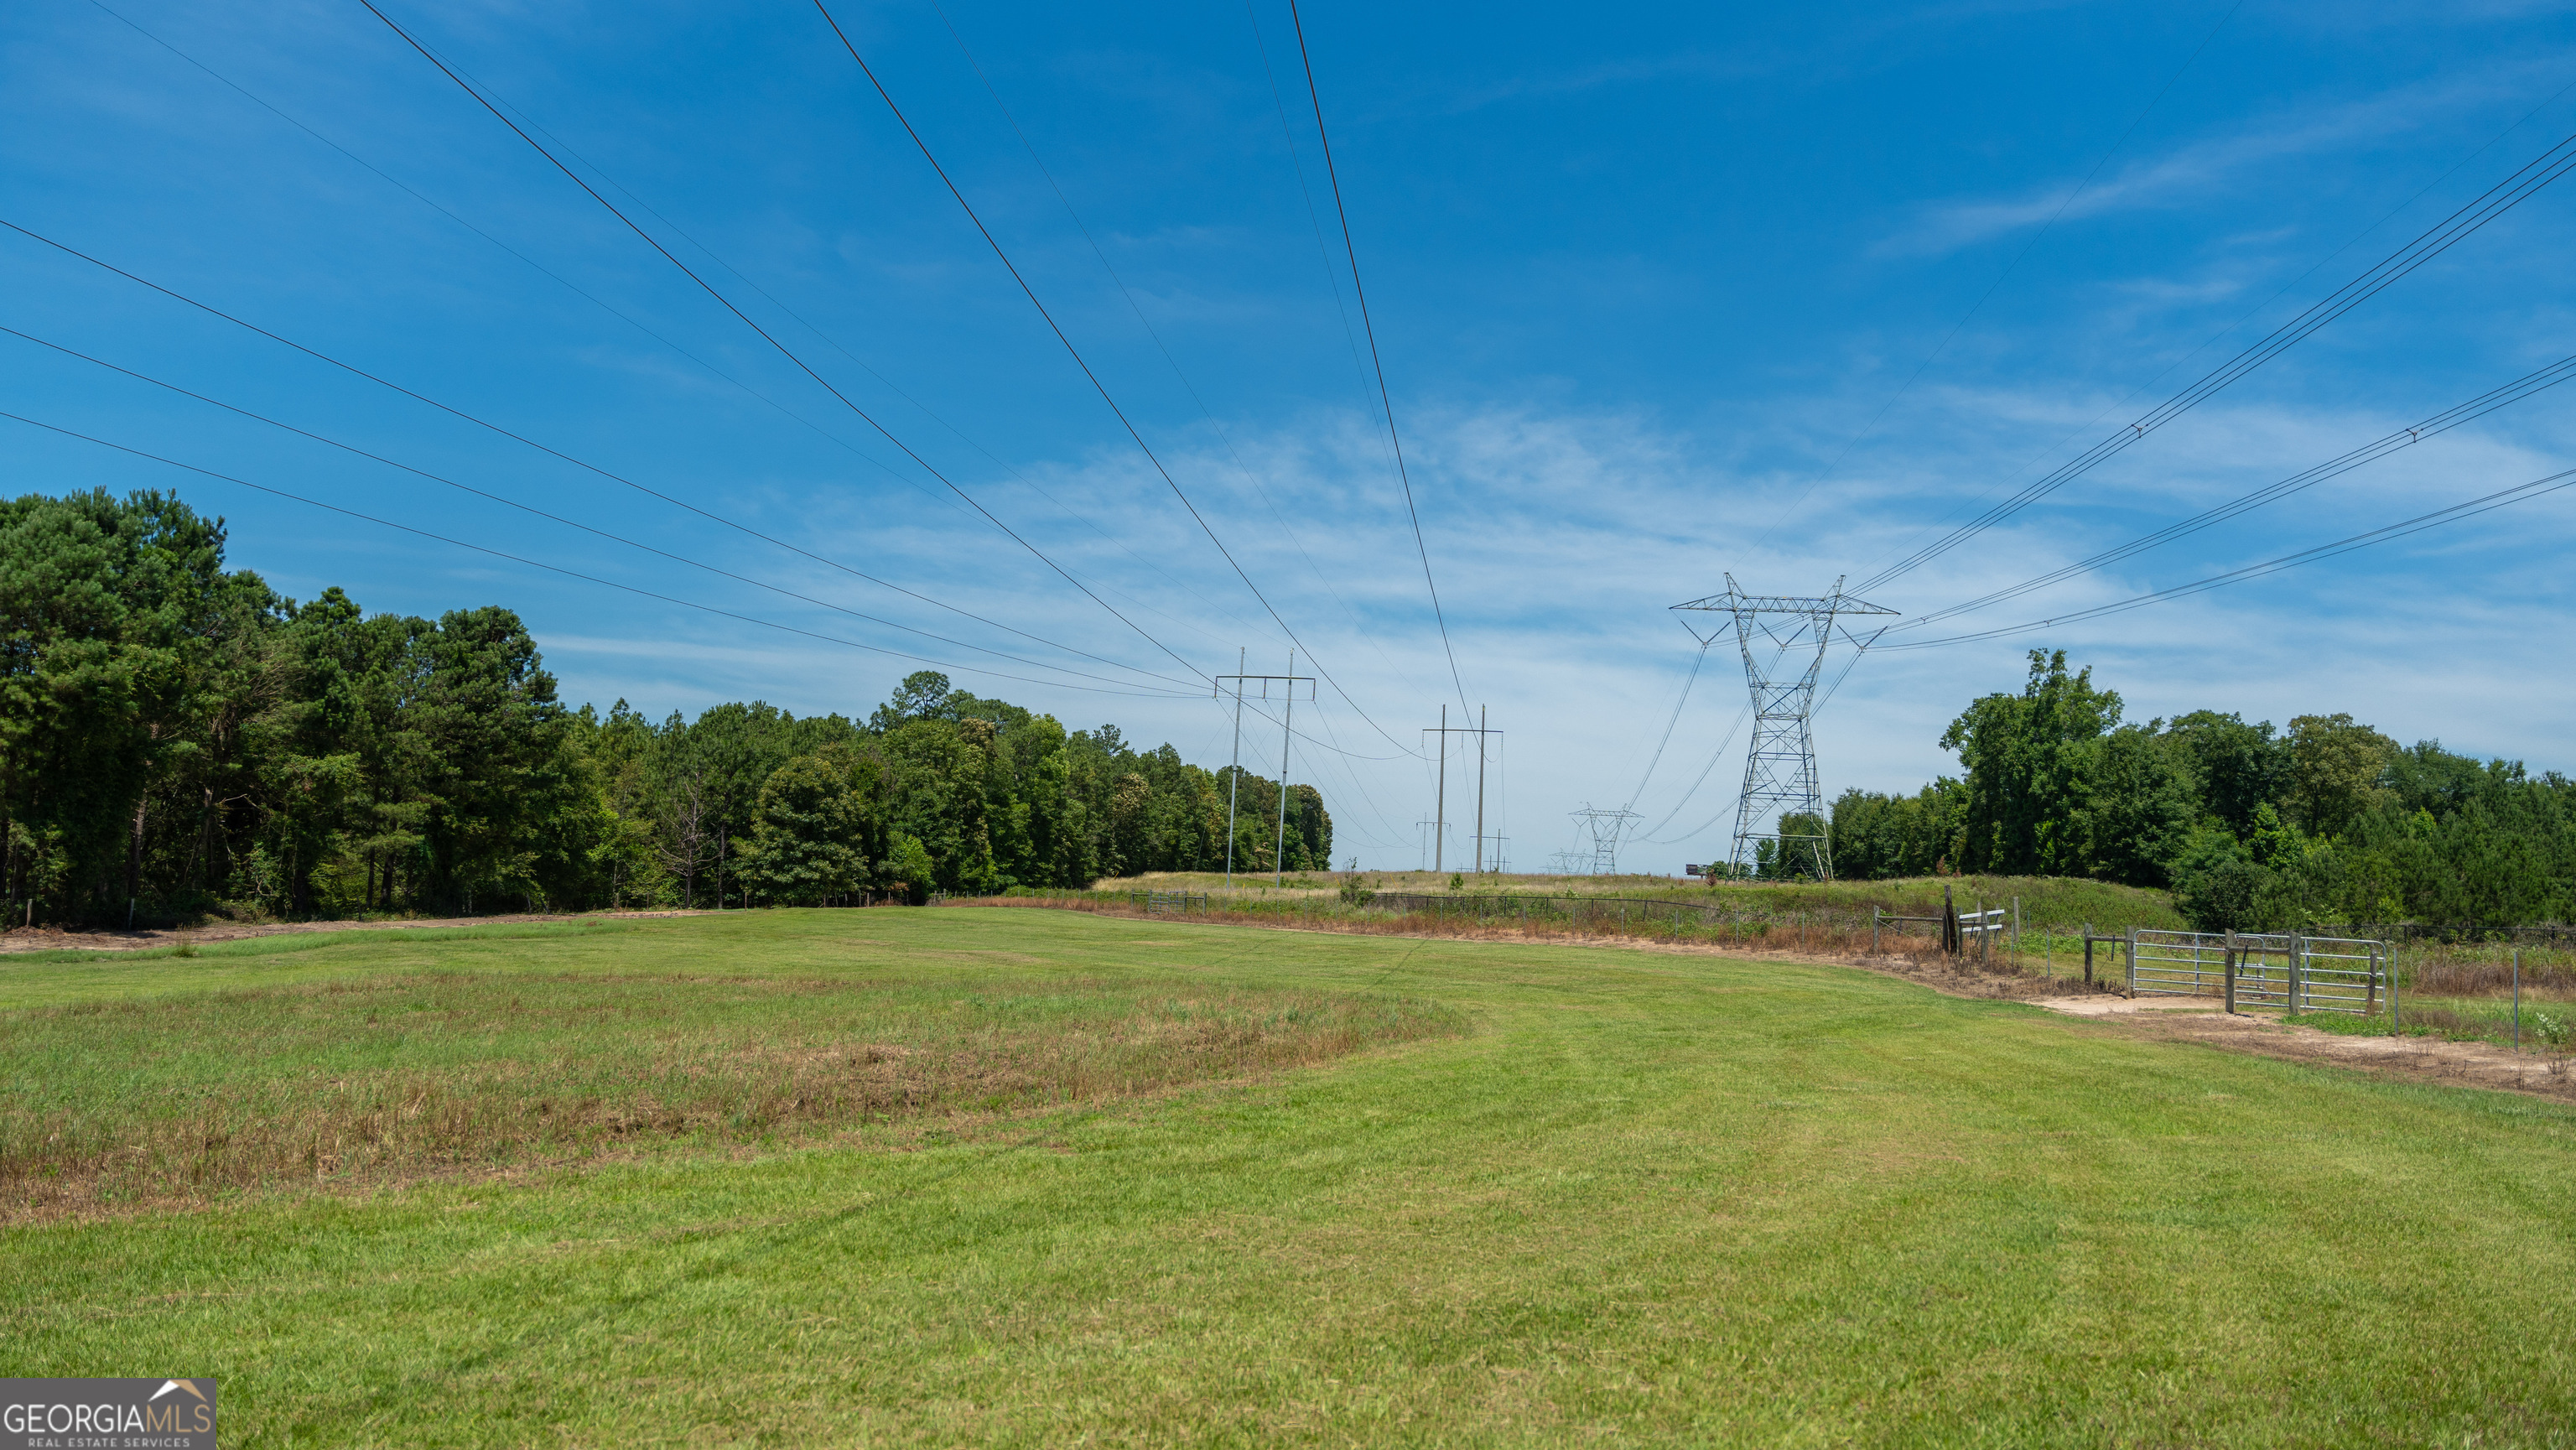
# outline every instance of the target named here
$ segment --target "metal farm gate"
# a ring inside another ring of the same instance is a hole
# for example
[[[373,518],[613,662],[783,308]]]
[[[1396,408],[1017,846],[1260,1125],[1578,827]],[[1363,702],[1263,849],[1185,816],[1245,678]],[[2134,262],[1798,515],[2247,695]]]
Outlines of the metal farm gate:
[[[2139,929],[2129,935],[2128,995],[2158,995],[2222,998],[2228,1010],[2259,1008],[2299,1012],[2335,1011],[2372,1016],[2389,984],[2390,948],[2382,941],[2263,933],[2201,933]]]

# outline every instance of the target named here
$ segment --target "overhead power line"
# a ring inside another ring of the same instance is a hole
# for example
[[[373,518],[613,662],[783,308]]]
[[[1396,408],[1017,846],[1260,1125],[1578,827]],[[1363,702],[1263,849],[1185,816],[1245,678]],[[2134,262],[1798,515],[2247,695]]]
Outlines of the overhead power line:
[[[1734,734],[1751,714],[1752,707],[1749,702],[1743,706],[1692,785],[1657,824],[1638,833],[1637,839],[1652,844],[1676,844],[1697,838],[1723,821],[1726,812],[1735,809],[1730,805],[1699,827],[1670,838],[1657,837],[1653,833],[1661,830],[1671,822],[1695,795],[1723,757]]]
[[[1245,11],[1267,85],[1273,95],[1274,108],[1301,201],[1308,214],[1320,268],[1336,310],[1365,411],[1369,411],[1370,385],[1357,330],[1352,326],[1349,309],[1340,290],[1340,268],[1331,259],[1329,247],[1287,111],[1284,93],[1278,82],[1253,0],[1245,0]],[[1373,439],[1384,450],[1387,440],[1379,435]],[[1393,462],[1391,449],[1386,456]]]
[[[1919,650],[1994,639],[2115,614],[2208,591],[2325,560],[2576,486],[2576,469],[2569,469],[2390,525],[2185,584],[2107,604],[2008,627],[1955,636],[1877,646],[1889,650]]]
[[[977,645],[862,612],[762,580],[650,545],[488,490],[470,485],[207,395],[0,324],[0,331],[41,347],[378,464],[661,558],[853,618],[1019,664],[1124,687],[1134,684]],[[1188,684],[1170,677],[1150,674],[1146,677],[1184,686]]]
[[[493,87],[459,65],[453,68],[534,132],[587,169],[671,233],[897,397],[1071,519],[1146,568],[1220,614],[1225,609],[1185,579],[1173,574],[1021,471],[895,381],[624,184],[615,175],[566,142]],[[830,433],[824,434],[912,487],[964,514],[954,498],[943,498],[918,480],[899,473]],[[1194,621],[1176,616],[1103,582],[1102,587],[1181,627],[1205,634]]]
[[[814,0],[815,6],[841,44],[1035,310],[1163,481],[1264,609],[1360,716],[1400,750],[1403,744],[1377,724],[1320,662],[1238,561],[1138,429],[954,182],[823,0]]]
[[[1178,361],[1036,147],[941,5],[934,0],[933,8],[971,70],[1072,223],[1185,393],[1189,396],[1239,472],[1331,598],[1391,670],[1403,673],[1323,570],[1267,486],[1245,460],[1226,429]]]
[[[1311,59],[1295,0],[1288,2],[1318,130],[1318,137],[1343,235],[1357,302],[1408,512],[1445,653],[1462,708],[1467,708],[1467,699],[1432,572],[1388,388],[1359,269],[1345,202],[1339,184]]]
[[[2576,377],[2576,354],[2294,475],[2143,536],[2023,582],[1912,618],[1894,628],[1896,632],[1908,632],[2002,602],[2170,543],[2363,466]]]
[[[1182,696],[1179,690],[1118,690],[1029,679],[971,666],[962,666],[834,636],[664,594],[410,526],[41,421],[11,412],[0,411],[0,417],[76,440],[408,534],[633,595],[741,622],[906,661],[1036,685],[1138,697],[1171,698]]]
[[[2162,369],[2084,423],[2049,445],[2040,455],[1967,501],[1917,529],[1903,544],[1872,557],[1869,564],[1912,547],[1914,540],[1935,532],[1963,507],[1973,507],[2098,422],[2112,415],[2167,376],[2252,321],[2337,258],[2414,205],[2576,88],[2573,80],[2511,122],[2404,199],[2355,232],[2240,317],[2210,335],[2192,349],[2172,359]]]
[[[782,356],[944,486],[1110,615],[1194,674],[1205,674],[1126,616],[966,492],[761,325],[533,137],[474,86],[368,0],[358,2],[513,133]]]
[[[2109,147],[2001,271],[1900,386],[1828,464],[1807,482],[1746,550],[1757,548],[1795,513],[1817,486],[1833,476],[1854,450],[1873,432],[2048,234],[2117,153],[2226,26],[2245,1],[2234,0],[2222,16]]]
[[[1645,769],[1625,806],[1632,808],[1650,781],[1673,734],[1713,641],[1703,641],[1693,659],[1692,667],[1681,686],[1666,725]]]
[[[1857,591],[1868,591],[1927,563],[2117,455],[2433,259],[2576,166],[2576,135],[2570,135],[2458,210],[2179,393],[1988,510],[1854,586]]]
[[[1301,741],[1324,753],[1337,765],[1350,785],[1352,798],[1365,804],[1391,834],[1382,838],[1358,823],[1356,816],[1348,816],[1340,823],[1358,830],[1373,844],[1391,846],[1398,844],[1400,834],[1377,801],[1379,793],[1369,790],[1360,780],[1352,761],[1378,762],[1405,758],[1394,754],[1381,756],[1363,755],[1339,746],[1320,702],[1314,713],[1324,720],[1326,738],[1319,738],[1302,728],[1294,728],[1285,715],[1271,715],[1257,698],[1248,697],[1242,702],[1245,710],[1265,723],[1276,724]],[[1219,718],[1231,719],[1228,710],[1232,702],[1224,696],[1200,696],[1218,710]]]
[[[935,501],[962,514],[966,512],[954,498],[943,496],[916,478],[897,471],[878,458],[685,347],[648,324],[551,269],[446,206],[410,186],[308,124],[98,0],[88,0],[95,7],[183,61],[468,232],[739,391]]]
[[[1749,700],[1712,750],[1708,760],[1692,784],[1675,802],[1664,817],[1641,834],[1649,836],[1667,826],[1692,799],[1725,753],[1735,734],[1752,708]],[[1774,641],[1775,647],[1772,659],[1762,670],[1766,676],[1776,672],[1786,656],[1789,645]],[[1712,647],[1717,637],[1701,640],[1700,663],[1694,663],[1693,675],[1694,679],[1708,649]],[[1674,718],[1678,720],[1682,704],[1688,697],[1688,686],[1676,704]],[[1669,738],[1672,726],[1668,723],[1666,734]],[[1643,795],[1643,782],[1642,778],[1638,794]],[[1657,754],[1658,760],[1663,749],[1659,745]],[[1651,763],[1647,774],[1651,776],[1653,767]],[[1668,840],[1657,844],[1671,844]]]
[[[797,546],[572,455],[278,333],[0,217],[0,226],[187,306],[380,387],[607,480],[813,562],[1021,638],[1109,666],[1167,680],[1162,676],[1023,631]]]

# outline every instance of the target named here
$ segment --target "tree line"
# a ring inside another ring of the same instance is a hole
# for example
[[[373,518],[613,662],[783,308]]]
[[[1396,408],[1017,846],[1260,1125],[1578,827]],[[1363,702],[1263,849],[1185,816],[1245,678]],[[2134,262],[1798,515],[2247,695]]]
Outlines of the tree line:
[[[1214,869],[1225,861],[1228,786],[1237,790],[1236,867],[1271,871],[1279,783],[1187,764],[1170,745],[1135,751],[1114,725],[1069,732],[1053,717],[959,690],[937,672],[914,673],[863,721],[834,714],[800,717],[756,701],[652,720],[620,700],[604,713],[565,703],[521,619],[497,605],[451,611],[436,619],[366,613],[338,587],[302,603],[225,564],[226,528],[168,493],[94,491],[0,503],[0,878],[15,922],[177,922],[214,914],[302,916],[840,903],[883,891],[989,893],[1017,886],[1071,887],[1137,871]],[[1332,823],[1314,787],[1288,789],[1284,869],[1328,865]]]
[[[2346,713],[2294,716],[2284,728],[2212,710],[2126,723],[2118,693],[2095,686],[2090,668],[2069,672],[2065,652],[2032,651],[2024,688],[1974,700],[1940,738],[1963,767],[1909,795],[1846,790],[1825,825],[1835,875],[1865,879],[1948,873],[2085,876],[2175,890],[2178,906],[2203,930],[2260,929],[2411,922],[2470,934],[2569,918],[2576,905],[2576,783],[2554,770],[2533,776],[2521,762],[2470,758],[2426,740],[2406,747]]]

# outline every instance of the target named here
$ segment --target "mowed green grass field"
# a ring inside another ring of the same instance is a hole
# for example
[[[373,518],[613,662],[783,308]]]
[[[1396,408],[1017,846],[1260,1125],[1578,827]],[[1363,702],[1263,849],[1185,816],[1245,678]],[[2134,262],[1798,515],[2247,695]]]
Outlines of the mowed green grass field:
[[[0,960],[0,1069],[15,1160],[0,1253],[0,1374],[218,1376],[228,1445],[1354,1444],[2576,1445],[2576,1112],[2523,1098],[2389,1082],[2167,1043],[1850,970],[1634,950],[1412,940],[974,909],[775,912],[469,936],[358,932],[252,944],[192,959]]]

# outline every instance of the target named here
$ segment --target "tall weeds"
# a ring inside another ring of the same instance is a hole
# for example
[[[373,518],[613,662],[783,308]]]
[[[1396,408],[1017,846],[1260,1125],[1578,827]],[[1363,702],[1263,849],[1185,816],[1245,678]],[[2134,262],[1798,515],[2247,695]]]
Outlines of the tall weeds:
[[[2408,988],[2430,995],[2464,997],[2504,995],[2511,991],[2515,978],[2514,965],[2505,948],[2433,944],[2419,952],[2411,948],[2400,952]],[[2554,996],[2576,995],[2576,954],[2560,951],[2525,951],[2519,976],[2525,993]]]
[[[1700,923],[1639,915],[1623,918],[1609,913],[1470,916],[1445,912],[1400,911],[1317,902],[1278,905],[1217,900],[1210,909],[1181,912],[1150,912],[1121,897],[1031,895],[960,900],[949,905],[1062,910],[1114,917],[1168,919],[1370,935],[1425,936],[1467,940],[1528,941],[1621,941],[1727,947],[1754,952],[1846,958],[1870,953],[1874,936],[1865,923],[1856,927],[1848,921],[1747,920]],[[1929,961],[1942,955],[1936,937],[1901,935],[1892,925],[1877,934],[1877,954]]]

